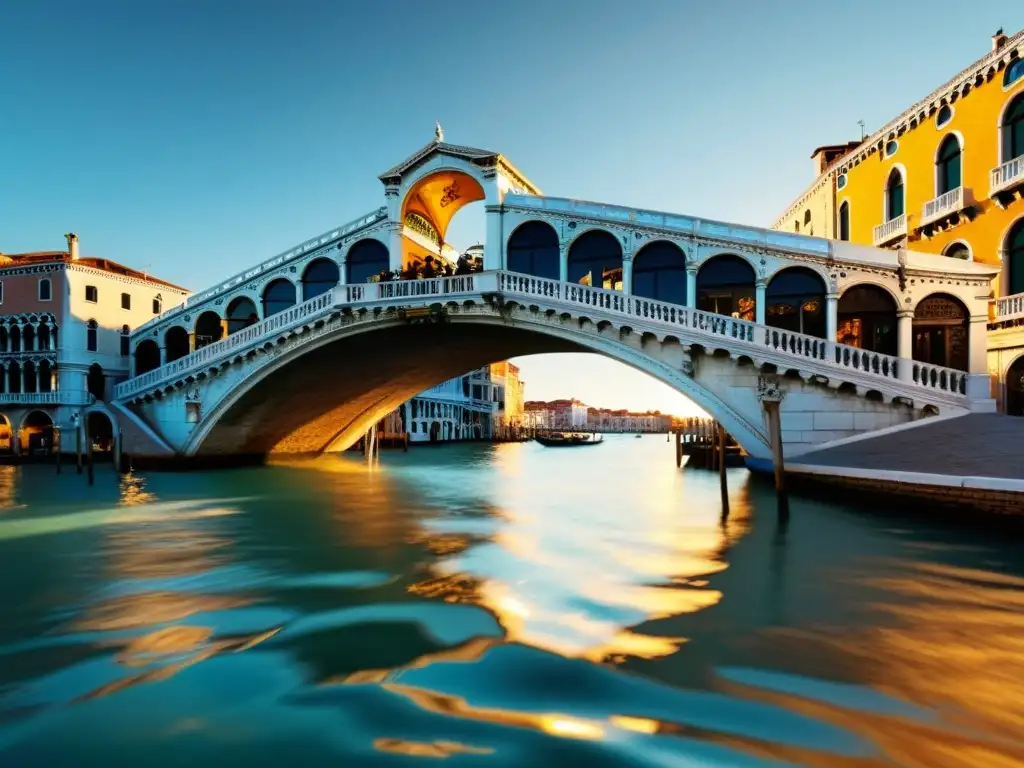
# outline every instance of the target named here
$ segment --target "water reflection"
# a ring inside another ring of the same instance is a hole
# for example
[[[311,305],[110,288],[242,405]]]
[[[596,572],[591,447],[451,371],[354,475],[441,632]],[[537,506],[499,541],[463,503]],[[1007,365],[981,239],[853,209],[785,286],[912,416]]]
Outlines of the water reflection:
[[[621,439],[589,452],[547,451],[535,445],[463,446],[385,455],[377,467],[339,457],[256,470],[182,475],[102,475],[90,490],[73,474],[26,466],[11,475],[0,527],[0,578],[19,587],[0,624],[0,765],[218,763],[226,757],[257,766],[302,758],[304,764],[393,765],[443,759],[473,765],[803,765],[845,768],[1024,765],[1024,578],[1014,542],[930,528],[920,520],[889,521],[836,506],[792,500],[792,518],[780,526],[773,494],[733,472],[729,516],[722,518],[717,476],[674,469],[671,443]]]

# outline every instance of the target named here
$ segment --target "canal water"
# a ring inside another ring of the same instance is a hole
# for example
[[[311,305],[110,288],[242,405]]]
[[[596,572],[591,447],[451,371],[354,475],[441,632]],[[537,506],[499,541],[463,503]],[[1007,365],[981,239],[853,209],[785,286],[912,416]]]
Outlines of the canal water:
[[[1024,567],[1019,540],[966,530],[889,510],[793,499],[789,525],[779,525],[772,493],[741,470],[730,470],[730,515],[722,519],[717,475],[673,468],[673,446],[661,437],[615,436],[601,446],[559,451],[534,444],[455,445],[388,453],[372,469],[356,455],[254,469],[182,474],[117,475],[101,470],[92,488],[71,469],[0,467],[0,766],[143,765],[339,765],[596,766],[1024,766]]]

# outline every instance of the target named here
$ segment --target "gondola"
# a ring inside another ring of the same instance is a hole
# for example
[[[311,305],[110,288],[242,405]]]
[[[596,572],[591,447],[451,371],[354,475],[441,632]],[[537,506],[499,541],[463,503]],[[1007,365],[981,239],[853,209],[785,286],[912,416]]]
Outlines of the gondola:
[[[541,444],[548,447],[573,447],[602,444],[603,438],[595,434],[575,433],[548,433],[541,435],[536,435],[535,440]]]

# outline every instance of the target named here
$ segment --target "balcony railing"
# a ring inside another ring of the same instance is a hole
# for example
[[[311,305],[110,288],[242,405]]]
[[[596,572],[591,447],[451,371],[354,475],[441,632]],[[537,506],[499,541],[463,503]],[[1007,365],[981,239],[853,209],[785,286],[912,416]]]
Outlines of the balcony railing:
[[[994,197],[1001,193],[1005,192],[1016,186],[1024,183],[1024,155],[1023,155],[1002,164],[991,171],[990,186],[990,197]]]
[[[907,218],[906,214],[902,214],[880,225],[874,227],[873,236],[873,244],[877,247],[881,247],[907,235]]]
[[[995,322],[1003,322],[1024,319],[1024,293],[1016,294],[996,299],[995,304]]]
[[[0,393],[0,405],[51,405],[84,406],[92,405],[95,401],[94,396],[88,392],[76,391],[52,391],[50,392],[18,393]]]
[[[970,191],[961,186],[949,191],[925,203],[922,214],[921,225],[923,227],[935,222],[946,216],[963,211],[970,203]]]

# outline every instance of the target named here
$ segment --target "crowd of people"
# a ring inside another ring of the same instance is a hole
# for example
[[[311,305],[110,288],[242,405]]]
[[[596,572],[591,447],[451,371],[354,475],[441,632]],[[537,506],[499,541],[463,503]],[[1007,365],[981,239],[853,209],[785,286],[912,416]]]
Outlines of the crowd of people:
[[[402,280],[428,279],[438,277],[446,277],[471,274],[482,270],[482,260],[460,256],[454,267],[449,262],[427,255],[423,261],[416,259],[400,270],[382,270],[371,278],[371,282],[388,282]]]

